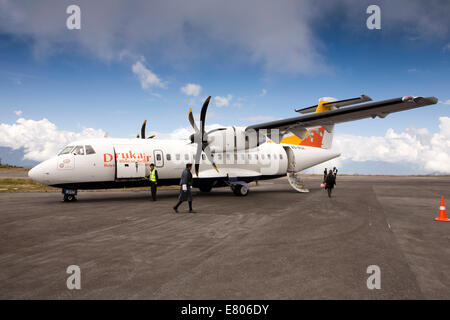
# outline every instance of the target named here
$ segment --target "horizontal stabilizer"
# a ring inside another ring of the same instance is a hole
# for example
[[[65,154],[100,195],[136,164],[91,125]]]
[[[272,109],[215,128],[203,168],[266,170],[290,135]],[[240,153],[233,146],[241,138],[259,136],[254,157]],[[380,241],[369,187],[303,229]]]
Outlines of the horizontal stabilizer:
[[[323,106],[334,107],[338,108],[341,107],[359,103],[370,101],[373,101],[370,97],[365,95],[361,95],[360,97],[330,102],[324,103],[322,104]],[[319,105],[315,105],[313,106],[301,109],[297,109],[294,111],[304,114],[311,113],[315,112],[318,106]]]

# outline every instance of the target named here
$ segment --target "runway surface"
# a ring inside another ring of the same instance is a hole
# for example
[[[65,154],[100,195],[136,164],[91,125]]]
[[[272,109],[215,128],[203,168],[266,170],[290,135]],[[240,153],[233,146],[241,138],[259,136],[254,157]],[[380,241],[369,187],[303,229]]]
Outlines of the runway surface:
[[[319,188],[320,177],[306,177],[306,184],[312,191],[306,195],[293,191],[284,178],[266,182],[252,189],[248,197],[236,197],[226,188],[196,194],[194,204],[197,214],[187,214],[187,204],[182,204],[179,215],[172,211],[178,192],[174,190],[160,190],[158,201],[151,202],[146,191],[79,192],[79,202],[64,204],[60,193],[0,193],[0,299],[7,299],[236,299],[450,299],[450,223],[433,221],[438,214],[441,194],[450,202],[450,178],[438,178],[338,177],[337,186],[331,199]],[[66,285],[68,265],[78,265],[81,269],[81,290],[68,290]],[[381,290],[369,290],[366,286],[368,265],[378,265],[381,271]]]

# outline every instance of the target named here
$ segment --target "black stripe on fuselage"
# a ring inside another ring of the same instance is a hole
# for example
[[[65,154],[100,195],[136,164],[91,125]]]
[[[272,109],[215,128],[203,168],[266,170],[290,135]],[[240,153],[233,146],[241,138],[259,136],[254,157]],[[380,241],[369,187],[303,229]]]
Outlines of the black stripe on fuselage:
[[[126,188],[141,187],[146,187],[150,186],[150,181],[147,179],[143,180],[130,180],[108,181],[88,182],[72,183],[54,184],[49,186],[66,189],[81,190],[104,189]],[[225,177],[221,178],[193,178],[193,187],[197,187],[211,185],[214,187],[220,187],[227,186],[228,178]],[[267,180],[279,178],[285,176],[284,174],[280,175],[268,175],[245,177],[238,177],[234,180],[243,181],[247,183],[259,180]],[[158,179],[158,186],[164,186],[179,185],[180,179]]]

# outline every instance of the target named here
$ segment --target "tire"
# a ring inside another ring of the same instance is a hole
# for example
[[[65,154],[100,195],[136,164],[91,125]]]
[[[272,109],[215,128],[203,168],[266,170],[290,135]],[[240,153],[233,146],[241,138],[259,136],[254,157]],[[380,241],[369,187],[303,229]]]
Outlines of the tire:
[[[242,185],[235,185],[234,188],[232,188],[233,191],[236,196],[247,196],[249,192],[249,190],[246,186]]]
[[[64,202],[71,202],[76,201],[76,197],[73,195],[64,195]]]

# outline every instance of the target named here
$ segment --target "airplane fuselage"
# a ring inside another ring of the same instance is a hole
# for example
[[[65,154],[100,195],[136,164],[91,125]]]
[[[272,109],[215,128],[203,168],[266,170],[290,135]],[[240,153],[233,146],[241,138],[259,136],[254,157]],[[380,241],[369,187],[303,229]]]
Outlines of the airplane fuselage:
[[[150,164],[154,162],[159,178],[158,185],[177,185],[181,174],[185,167],[186,163],[194,163],[195,145],[185,140],[135,139],[119,139],[105,138],[77,141],[68,145],[62,153],[38,165],[29,172],[29,176],[34,180],[46,185],[68,189],[91,189],[133,187],[145,186],[149,185]],[[194,187],[202,187],[206,188],[224,186],[231,179],[248,183],[252,181],[270,179],[284,176],[288,172],[297,172],[339,156],[336,152],[320,148],[272,143],[265,143],[256,148],[232,152],[214,153],[213,156],[219,172],[212,168],[211,164],[203,153],[200,161],[201,167],[198,177],[194,176]]]

